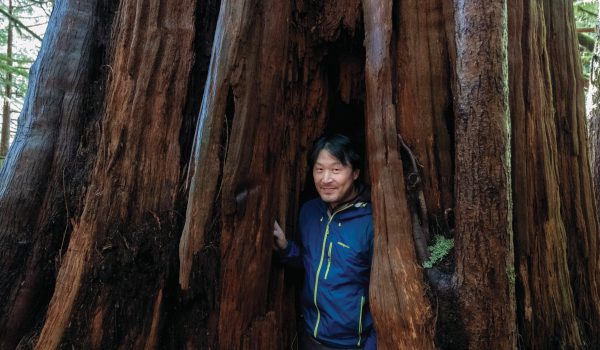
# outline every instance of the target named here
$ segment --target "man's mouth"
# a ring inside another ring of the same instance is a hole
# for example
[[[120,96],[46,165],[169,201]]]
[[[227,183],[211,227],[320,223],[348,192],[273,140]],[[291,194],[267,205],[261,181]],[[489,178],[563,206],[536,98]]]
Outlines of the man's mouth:
[[[321,190],[326,193],[330,193],[335,191],[337,189],[335,188],[323,188],[322,186]]]

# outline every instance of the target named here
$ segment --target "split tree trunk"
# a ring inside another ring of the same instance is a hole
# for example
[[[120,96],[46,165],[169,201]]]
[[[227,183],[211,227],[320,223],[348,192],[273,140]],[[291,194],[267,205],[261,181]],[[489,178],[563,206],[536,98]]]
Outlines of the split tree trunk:
[[[0,176],[0,222],[0,243],[5,253],[0,261],[1,347],[50,348],[288,349],[296,338],[296,277],[272,258],[272,222],[277,219],[293,237],[301,201],[312,192],[306,161],[311,142],[323,132],[347,132],[366,148],[367,180],[372,186],[376,234],[370,300],[381,349],[482,348],[514,349],[518,330],[523,348],[592,347],[598,345],[597,228],[587,157],[573,21],[567,1],[540,0],[531,4],[497,1],[481,6],[475,1],[416,0],[307,2],[303,1],[165,1],[108,0],[83,3],[58,0],[32,80],[15,145]],[[427,233],[456,237],[456,249],[435,274],[422,269]]]
[[[363,5],[365,29],[366,65],[365,69],[366,99],[367,151],[372,188],[375,238],[370,291],[370,300],[378,335],[378,346],[383,349],[434,349],[434,338],[432,314],[429,302],[426,297],[421,268],[417,263],[415,247],[412,243],[412,234],[411,217],[406,196],[403,168],[398,141],[397,113],[393,86],[395,82],[392,69],[394,53],[392,49],[392,26],[393,20],[392,1],[379,2],[364,0]],[[391,289],[397,293],[388,293]]]

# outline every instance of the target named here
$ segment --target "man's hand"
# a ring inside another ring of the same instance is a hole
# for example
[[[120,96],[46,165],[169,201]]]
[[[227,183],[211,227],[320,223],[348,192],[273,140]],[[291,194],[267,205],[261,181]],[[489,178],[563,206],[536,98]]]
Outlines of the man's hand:
[[[276,222],[275,220],[273,229],[274,241],[274,250],[283,250],[287,248],[288,244],[288,242],[283,231],[277,221]]]

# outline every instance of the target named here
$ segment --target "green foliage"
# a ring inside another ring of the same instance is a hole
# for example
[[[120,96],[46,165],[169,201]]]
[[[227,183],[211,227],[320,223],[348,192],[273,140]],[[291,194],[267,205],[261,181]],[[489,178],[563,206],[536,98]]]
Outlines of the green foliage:
[[[433,245],[428,247],[429,251],[431,255],[427,261],[423,263],[423,268],[432,268],[436,264],[444,259],[454,247],[454,239],[448,239],[441,235],[437,234],[434,237],[435,241]]]
[[[598,0],[582,0],[573,2],[575,19],[577,28],[596,28],[596,24],[598,17]],[[588,33],[578,33],[579,49],[581,60],[582,62],[583,74],[586,79],[589,79],[591,62],[593,55],[593,44],[596,40],[596,31]]]

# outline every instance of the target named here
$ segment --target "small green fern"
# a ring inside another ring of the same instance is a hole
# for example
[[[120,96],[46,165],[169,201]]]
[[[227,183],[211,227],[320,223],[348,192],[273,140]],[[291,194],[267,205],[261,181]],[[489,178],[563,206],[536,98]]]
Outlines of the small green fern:
[[[438,263],[445,257],[449,254],[454,245],[454,239],[448,239],[441,235],[437,234],[433,237],[435,238],[435,242],[432,246],[428,246],[431,255],[428,260],[423,263],[423,268],[432,268],[434,264]]]

